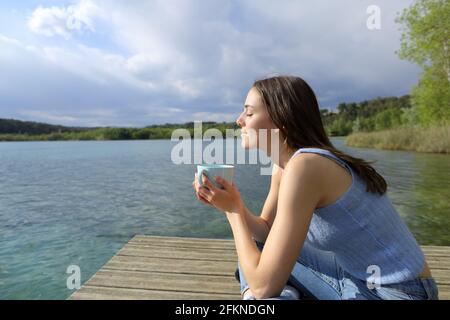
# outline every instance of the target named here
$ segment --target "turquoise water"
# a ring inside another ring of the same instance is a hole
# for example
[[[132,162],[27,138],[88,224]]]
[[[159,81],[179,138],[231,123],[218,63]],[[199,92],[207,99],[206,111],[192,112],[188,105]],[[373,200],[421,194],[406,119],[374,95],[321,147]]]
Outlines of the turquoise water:
[[[73,291],[66,288],[66,270],[69,265],[79,265],[82,284],[116,253],[135,234],[224,238],[231,238],[231,232],[223,214],[196,201],[191,185],[196,165],[176,165],[171,162],[171,149],[177,144],[168,140],[144,141],[16,142],[0,143],[0,299],[66,299]],[[397,151],[385,151],[366,149],[352,149],[345,147],[342,139],[332,140],[337,147],[351,154],[370,160],[378,160],[375,166],[389,182],[389,196],[421,244],[450,245],[449,228],[450,156]],[[236,165],[235,180],[246,204],[254,212],[260,213],[269,188],[270,176],[260,175],[260,165]]]

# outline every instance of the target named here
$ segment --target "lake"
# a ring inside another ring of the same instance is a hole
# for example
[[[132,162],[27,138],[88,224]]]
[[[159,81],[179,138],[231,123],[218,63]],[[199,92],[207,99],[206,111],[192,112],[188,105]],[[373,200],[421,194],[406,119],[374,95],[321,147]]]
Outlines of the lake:
[[[171,150],[178,143],[168,140],[150,140],[146,141],[71,141],[49,142],[0,142],[0,299],[66,299],[73,291],[66,288],[67,270],[68,265],[79,265],[83,284],[124,245],[135,234],[224,238],[232,237],[226,218],[218,211],[197,201],[192,186],[196,165],[174,165],[171,160]],[[388,194],[397,209],[412,231],[419,243],[431,245],[450,245],[450,204],[450,156],[402,151],[386,151],[345,147],[343,138],[333,138],[332,142],[337,148],[354,156],[377,161],[374,166],[388,181]],[[270,176],[260,174],[261,165],[236,165],[235,181],[248,208],[259,215],[269,188]]]

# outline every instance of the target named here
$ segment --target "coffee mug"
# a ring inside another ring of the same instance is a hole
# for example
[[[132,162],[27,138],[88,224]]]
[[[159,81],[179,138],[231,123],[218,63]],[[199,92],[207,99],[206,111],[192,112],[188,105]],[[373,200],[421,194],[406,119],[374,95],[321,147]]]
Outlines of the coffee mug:
[[[232,183],[234,174],[234,165],[210,164],[197,165],[197,175],[198,183],[201,187],[203,183],[202,180],[202,173],[204,172],[208,179],[218,188],[224,189],[221,185],[216,182],[215,177],[219,176],[226,180],[230,183]]]

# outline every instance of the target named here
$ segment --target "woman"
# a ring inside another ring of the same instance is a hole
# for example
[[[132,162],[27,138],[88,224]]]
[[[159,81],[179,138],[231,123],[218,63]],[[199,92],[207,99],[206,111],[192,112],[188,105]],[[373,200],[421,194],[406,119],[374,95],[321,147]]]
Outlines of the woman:
[[[296,299],[298,294],[318,299],[437,299],[437,287],[420,248],[413,236],[392,205],[386,194],[387,185],[385,181],[368,162],[345,154],[334,148],[324,130],[317,101],[314,92],[305,81],[298,77],[280,76],[256,81],[248,93],[243,111],[236,122],[241,127],[243,148],[259,148],[266,152],[273,162],[273,167],[270,190],[260,216],[255,215],[247,209],[236,186],[219,177],[217,181],[224,189],[217,188],[204,176],[202,187],[198,186],[196,176],[193,183],[197,197],[202,202],[213,206],[225,214],[231,227],[236,247],[242,295],[244,299]],[[266,141],[262,141],[259,134],[250,133],[269,129]]]

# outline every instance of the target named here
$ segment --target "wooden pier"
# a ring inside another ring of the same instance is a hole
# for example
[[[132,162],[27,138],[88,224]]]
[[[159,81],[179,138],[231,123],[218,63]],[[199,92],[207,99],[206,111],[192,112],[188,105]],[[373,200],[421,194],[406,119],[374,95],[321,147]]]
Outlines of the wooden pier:
[[[196,300],[218,299],[235,300],[240,299],[239,284],[234,277],[234,273],[237,266],[237,256],[233,240],[150,236],[137,235],[128,242],[123,248],[78,290],[71,295],[68,299],[138,299],[161,300],[169,299]],[[422,246],[434,278],[438,284],[440,299],[450,299],[450,247],[436,246]]]

